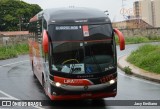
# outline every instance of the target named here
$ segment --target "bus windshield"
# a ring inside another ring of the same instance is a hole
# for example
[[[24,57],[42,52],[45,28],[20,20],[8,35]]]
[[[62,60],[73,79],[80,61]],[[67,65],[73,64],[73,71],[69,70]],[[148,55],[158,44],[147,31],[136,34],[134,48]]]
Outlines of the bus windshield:
[[[101,73],[114,68],[115,58],[115,50],[112,39],[112,30],[109,24],[104,24],[106,25],[93,25],[85,26],[54,26],[52,27],[52,31],[54,30],[53,34],[50,33],[51,29],[48,33],[52,36],[51,53],[52,61],[51,66],[52,64],[52,70],[57,71],[62,73],[81,74]]]

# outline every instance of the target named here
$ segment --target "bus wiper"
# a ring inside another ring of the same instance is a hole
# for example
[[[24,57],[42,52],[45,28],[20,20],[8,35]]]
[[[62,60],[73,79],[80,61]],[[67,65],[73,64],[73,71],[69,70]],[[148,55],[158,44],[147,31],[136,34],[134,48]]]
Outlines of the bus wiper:
[[[89,47],[90,49],[91,56],[93,60],[96,65],[97,69],[99,69],[100,72],[102,72],[102,70],[99,64],[98,65],[97,59],[96,59],[94,54],[92,52],[91,47]]]
[[[102,70],[99,64],[98,63],[96,57],[95,59],[95,55],[90,56],[92,57],[95,64],[96,64],[97,70],[98,68],[101,73],[102,71]]]
[[[73,63],[70,68],[70,72],[68,72],[72,74],[75,70],[75,63]],[[79,51],[77,50],[75,57],[76,60],[78,56],[79,58]]]

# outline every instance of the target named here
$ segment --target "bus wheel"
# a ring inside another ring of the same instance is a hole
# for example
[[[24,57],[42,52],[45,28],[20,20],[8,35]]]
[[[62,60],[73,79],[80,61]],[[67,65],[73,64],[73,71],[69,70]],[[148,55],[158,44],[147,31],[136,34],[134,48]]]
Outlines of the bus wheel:
[[[32,69],[33,77],[36,78],[34,70],[33,60],[32,62]]]
[[[45,95],[47,95],[46,90],[46,83],[44,77],[44,75],[42,75],[42,86],[45,93]]]

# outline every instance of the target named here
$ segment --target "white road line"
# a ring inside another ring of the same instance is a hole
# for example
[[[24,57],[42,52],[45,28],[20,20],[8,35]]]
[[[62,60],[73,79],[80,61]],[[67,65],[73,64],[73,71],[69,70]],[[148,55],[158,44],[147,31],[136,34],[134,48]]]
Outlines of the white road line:
[[[0,97],[0,100],[16,100],[14,99],[13,99],[5,97]]]
[[[0,90],[0,93],[6,96],[7,96],[7,97],[0,97],[0,100],[20,100],[20,99],[18,99]],[[6,64],[5,65],[0,65],[0,69],[1,67],[10,66],[11,65],[22,63],[29,61],[29,60],[19,61],[14,63]],[[41,107],[38,107],[38,106],[31,106],[38,109],[46,109]],[[8,97],[8,98],[7,97]]]
[[[14,97],[0,90],[0,93],[6,96],[11,99],[17,100],[19,100]],[[3,96],[2,98],[4,98]],[[0,99],[1,99],[1,98],[0,97]]]
[[[25,61],[20,61],[13,63],[2,65],[0,65],[0,68],[3,67],[12,65],[22,63],[29,61],[30,60],[23,60]]]
[[[160,86],[160,84],[153,82],[152,82],[145,80],[134,77],[128,76],[123,73],[118,71],[118,73],[122,76],[124,76],[132,79],[146,83],[154,85]]]
[[[0,90],[0,93],[6,96],[7,96],[7,97],[0,97],[0,100],[21,100],[14,97]],[[38,107],[38,106],[31,106],[38,109],[45,109],[46,108]],[[8,97],[8,98],[7,98]]]

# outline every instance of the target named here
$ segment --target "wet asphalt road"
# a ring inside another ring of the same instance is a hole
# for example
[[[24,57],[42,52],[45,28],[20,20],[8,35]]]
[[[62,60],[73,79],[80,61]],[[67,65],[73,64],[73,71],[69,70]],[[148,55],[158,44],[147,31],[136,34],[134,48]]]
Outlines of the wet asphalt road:
[[[141,107],[137,106],[107,106],[107,100],[160,100],[160,84],[141,79],[135,77],[129,76],[124,75],[124,72],[119,69],[118,70],[118,93],[116,97],[114,98],[107,98],[100,100],[96,101],[96,100],[92,101],[92,100],[69,101],[68,102],[64,101],[53,104],[55,106],[51,106],[43,107],[45,109],[97,109],[152,109],[159,109],[160,107],[156,106],[153,107],[149,106],[145,106]],[[15,99],[24,100],[48,100],[48,99],[45,95],[41,86],[37,79],[34,78],[32,74],[31,67],[29,61],[29,56],[27,55],[23,55],[25,56],[20,56],[17,58],[0,61],[0,99],[12,99],[17,100]],[[136,49],[141,44],[135,44],[131,45],[127,45],[125,51],[119,51],[119,48],[117,48],[118,52],[117,50],[118,57],[120,57],[130,53],[132,51]],[[22,109],[22,107],[14,107],[14,109]],[[31,109],[35,109],[35,107],[31,107],[30,108]],[[0,107],[0,109],[3,108],[5,107]],[[99,105],[101,106],[96,106]]]

